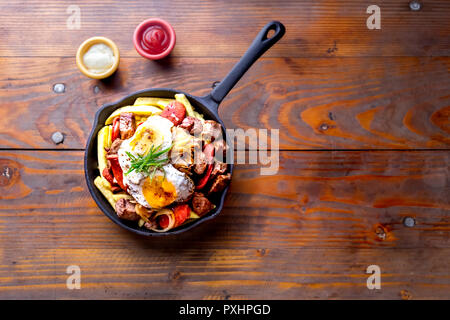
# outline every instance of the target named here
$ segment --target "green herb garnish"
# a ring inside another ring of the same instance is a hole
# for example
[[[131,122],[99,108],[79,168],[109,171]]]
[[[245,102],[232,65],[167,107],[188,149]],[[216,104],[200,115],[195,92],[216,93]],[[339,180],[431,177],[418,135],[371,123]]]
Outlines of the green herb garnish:
[[[158,169],[162,168],[162,166],[168,162],[168,158],[158,159],[157,158],[166,153],[172,148],[172,145],[165,149],[160,151],[162,144],[156,147],[153,144],[150,148],[149,152],[145,156],[137,155],[139,156],[134,156],[126,150],[126,153],[131,161],[131,165],[129,170],[124,174],[127,175],[133,171],[139,172],[150,173],[152,178]]]

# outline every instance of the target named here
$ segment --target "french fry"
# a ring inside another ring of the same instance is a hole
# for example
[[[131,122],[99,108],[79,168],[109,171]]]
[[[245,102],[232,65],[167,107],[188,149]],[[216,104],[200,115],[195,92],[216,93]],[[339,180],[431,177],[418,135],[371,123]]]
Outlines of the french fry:
[[[155,106],[147,105],[141,105],[137,106],[125,106],[118,109],[113,112],[108,118],[105,122],[105,125],[109,125],[112,124],[113,120],[115,117],[120,115],[120,113],[124,112],[128,112],[141,116],[148,116],[160,114],[162,111],[161,109]]]
[[[109,127],[108,138],[106,147],[109,148],[110,148],[110,147],[112,143],[112,126],[107,126]]]
[[[108,145],[110,138],[110,126],[104,126],[98,133],[97,140],[97,144],[98,168],[100,172],[100,174],[103,178],[103,171],[104,169],[107,165],[106,152],[105,147],[107,148],[110,146]]]
[[[118,194],[113,194],[113,199],[114,199],[116,203],[118,200],[123,198],[124,199],[132,200],[134,198],[131,195],[123,193],[116,193]]]
[[[175,100],[173,99],[169,99],[153,97],[140,97],[136,99],[134,103],[135,106],[147,105],[152,106],[157,106],[163,109],[171,102]]]
[[[112,191],[111,192],[111,187],[108,181],[104,178],[100,176],[99,176],[95,178],[94,183],[99,190],[108,201],[111,205],[114,209],[115,208],[116,200],[114,199],[114,195]]]
[[[195,111],[187,98],[184,94],[175,94],[175,100],[181,103],[185,106],[187,115],[190,116],[200,119],[202,121],[204,121],[203,115],[202,115]]]

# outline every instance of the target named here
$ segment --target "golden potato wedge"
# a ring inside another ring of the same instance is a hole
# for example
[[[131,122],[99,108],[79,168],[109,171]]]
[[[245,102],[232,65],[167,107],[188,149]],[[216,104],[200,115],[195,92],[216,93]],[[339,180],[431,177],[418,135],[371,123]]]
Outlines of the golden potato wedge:
[[[120,115],[120,113],[124,112],[128,112],[132,113],[136,115],[145,116],[149,117],[148,116],[160,114],[162,111],[161,109],[155,106],[143,105],[139,105],[141,106],[125,106],[118,109],[113,112],[108,118],[105,122],[105,126],[106,125],[112,124],[113,120],[115,117]]]
[[[197,219],[201,217],[199,216],[192,210],[190,210],[190,215],[189,219]]]
[[[98,164],[98,168],[100,172],[100,174],[103,178],[103,171],[104,169],[107,165],[106,152],[105,148],[109,148],[108,144],[110,139],[110,126],[105,126],[98,132],[97,141],[97,146]]]
[[[157,106],[162,109],[164,109],[170,102],[175,101],[174,99],[170,99],[153,97],[140,97],[136,99],[134,103],[135,106],[147,105],[152,106]]]
[[[116,200],[114,199],[114,195],[111,189],[110,183],[104,178],[100,176],[99,175],[96,179],[95,177],[94,183],[95,185],[108,201],[115,210],[115,206]]]

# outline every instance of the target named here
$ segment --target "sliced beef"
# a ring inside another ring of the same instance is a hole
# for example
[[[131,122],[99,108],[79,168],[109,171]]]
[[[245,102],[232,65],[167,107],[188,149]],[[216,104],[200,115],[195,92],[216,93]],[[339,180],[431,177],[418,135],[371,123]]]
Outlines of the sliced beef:
[[[200,119],[193,117],[189,116],[185,118],[179,126],[180,127],[185,129],[190,132],[189,133],[193,135],[197,135],[201,134],[203,126],[201,120],[198,120]]]
[[[136,211],[135,204],[130,202],[129,200],[122,198],[117,201],[115,207],[116,212],[119,218],[126,220],[135,221],[139,220],[140,219],[139,215],[137,215]]]
[[[155,221],[150,220],[144,223],[144,227],[145,227],[150,230],[158,229],[159,228],[157,222]]]
[[[211,176],[213,177],[224,174],[226,172],[227,168],[227,164],[219,161],[216,161],[214,164],[213,171],[212,169]]]
[[[209,194],[220,192],[226,188],[226,187],[229,183],[231,179],[231,174],[229,173],[227,174],[223,175],[218,175],[213,182],[213,183],[209,191]]]
[[[134,133],[136,129],[135,118],[133,113],[125,112],[121,112],[123,113],[120,113],[119,125],[120,131],[120,136],[122,140],[124,140],[130,138]]]
[[[195,192],[192,199],[192,205],[194,212],[200,216],[201,216],[212,210],[215,206],[206,198],[204,194],[197,192]]]
[[[179,126],[180,127],[190,132],[191,131],[194,125],[194,117],[189,116],[184,119],[183,120]]]
[[[215,140],[213,143],[215,150],[215,157],[220,160],[222,161],[226,161],[226,154],[229,148],[224,139],[219,139],[221,140]]]
[[[220,140],[222,136],[222,129],[221,125],[217,122],[212,120],[205,120],[203,124],[202,130],[201,135],[202,133],[202,138],[204,141],[211,142],[216,140]]]
[[[119,149],[123,140],[119,139],[116,139],[111,145],[107,153],[107,156],[117,155]]]
[[[202,151],[198,150],[196,150],[194,157],[194,172],[200,175],[203,174],[207,166],[206,156],[205,155]]]

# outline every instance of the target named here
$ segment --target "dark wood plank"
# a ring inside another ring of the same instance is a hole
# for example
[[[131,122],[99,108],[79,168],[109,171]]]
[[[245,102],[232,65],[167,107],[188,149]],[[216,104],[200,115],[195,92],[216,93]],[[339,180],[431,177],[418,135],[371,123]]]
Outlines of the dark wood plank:
[[[446,151],[420,152],[281,152],[279,173],[273,176],[261,176],[259,165],[239,165],[236,170],[224,210],[215,220],[205,223],[194,230],[174,237],[146,240],[124,231],[106,218],[95,205],[85,186],[82,164],[82,152],[2,151],[0,155],[1,162],[0,217],[0,241],[12,248],[45,249],[52,248],[115,249],[137,248],[164,248],[181,249],[191,247],[216,249],[247,248],[406,248],[450,247],[450,235],[449,161],[450,153]],[[413,217],[417,224],[410,229],[402,224],[405,217]]]
[[[128,248],[95,250],[53,248],[34,250],[26,250],[22,248],[3,248],[0,264],[0,297],[4,299],[81,299],[92,297],[99,299],[271,299],[377,299],[450,299],[450,283],[449,276],[450,250],[433,248],[421,249],[312,249],[308,248],[238,249],[206,249],[193,246],[167,249],[155,246],[144,249],[134,247],[132,243]],[[70,265],[78,265],[81,270],[81,290],[68,290],[66,286],[66,268]],[[369,290],[366,286],[368,265],[377,264],[381,270],[381,290]]]
[[[450,58],[338,58],[334,59],[286,58],[264,58],[253,66],[221,105],[220,113],[228,128],[271,128],[280,130],[280,148],[285,149],[387,149],[419,149],[448,148],[450,144],[450,125],[449,121],[450,103]],[[105,81],[96,81],[85,78],[76,68],[74,58],[2,58],[0,76],[0,148],[55,148],[50,136],[57,130],[65,134],[65,142],[57,148],[84,148],[96,110],[102,104],[114,101],[134,91],[152,87],[172,87],[199,95],[207,94],[213,82],[222,79],[235,63],[235,59],[174,58],[161,63],[146,62],[138,58],[122,59],[119,72],[112,78]],[[55,83],[66,83],[66,92],[62,94],[53,93],[52,88]]]
[[[3,1],[0,7],[2,40],[0,44],[0,56],[74,56],[78,45],[87,38],[96,35],[108,36],[117,43],[123,56],[138,57],[131,40],[133,32],[138,23],[149,17],[160,17],[170,21],[177,33],[177,44],[173,56],[218,57],[238,57],[244,52],[262,26],[273,19],[279,19],[286,25],[287,33],[283,40],[267,54],[271,56],[295,57],[366,56],[433,56],[450,54],[450,5],[448,1],[427,0],[420,12],[412,12],[408,6],[409,1],[397,0],[387,0],[377,3],[381,8],[381,30],[367,30],[366,21],[369,16],[366,12],[367,7],[376,3],[372,1],[348,0],[343,1],[321,0],[298,1],[294,0],[274,1],[270,0],[194,1],[173,0],[169,1],[135,1],[98,3],[86,0],[74,1],[49,0],[44,2],[37,0],[21,1]],[[81,30],[67,30],[66,22],[70,15],[66,11],[69,5],[78,5],[81,9]]]

